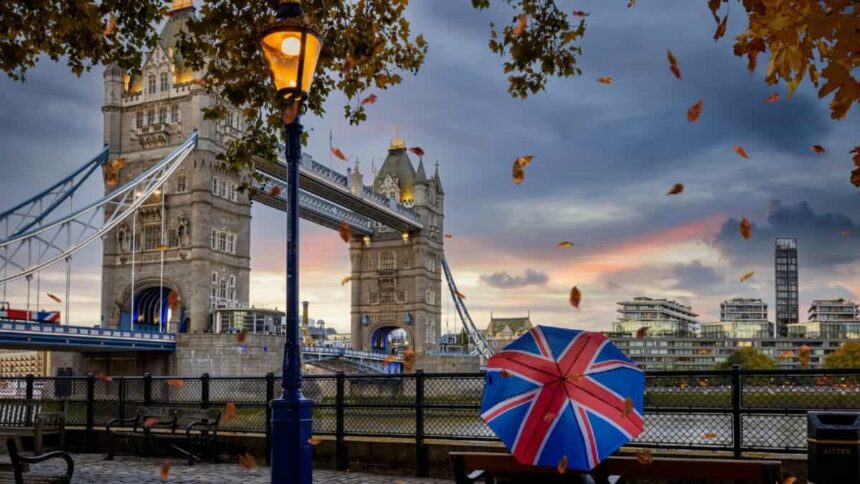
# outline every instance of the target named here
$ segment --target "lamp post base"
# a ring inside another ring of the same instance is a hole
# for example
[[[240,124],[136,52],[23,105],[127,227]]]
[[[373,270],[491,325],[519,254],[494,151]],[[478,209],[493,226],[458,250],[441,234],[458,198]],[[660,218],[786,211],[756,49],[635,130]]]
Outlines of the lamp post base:
[[[310,440],[312,436],[312,415],[313,401],[303,398],[296,400],[275,399],[270,402],[271,414],[271,484],[312,484],[312,468],[313,450]]]

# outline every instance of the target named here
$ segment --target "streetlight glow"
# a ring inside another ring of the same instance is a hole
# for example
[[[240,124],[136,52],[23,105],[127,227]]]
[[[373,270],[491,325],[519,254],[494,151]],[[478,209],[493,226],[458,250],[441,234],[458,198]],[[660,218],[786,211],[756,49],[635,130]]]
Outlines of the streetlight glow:
[[[301,41],[298,37],[289,36],[284,38],[283,42],[281,44],[281,52],[285,55],[289,57],[293,57],[299,55],[301,47]]]

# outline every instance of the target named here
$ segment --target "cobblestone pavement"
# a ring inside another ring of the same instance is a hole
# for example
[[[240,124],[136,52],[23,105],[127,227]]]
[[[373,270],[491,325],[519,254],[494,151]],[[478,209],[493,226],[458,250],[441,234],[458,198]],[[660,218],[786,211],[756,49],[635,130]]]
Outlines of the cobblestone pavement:
[[[75,469],[72,484],[121,484],[162,483],[160,468],[165,459],[128,456],[118,456],[112,461],[102,461],[104,454],[73,454]],[[269,467],[261,466],[247,471],[237,463],[199,463],[189,467],[184,461],[172,459],[166,483],[223,484],[269,484]],[[412,477],[385,476],[322,470],[314,470],[314,483],[325,484],[442,484],[450,481],[435,479],[419,479]],[[63,464],[44,463],[33,467],[34,472],[62,471]]]

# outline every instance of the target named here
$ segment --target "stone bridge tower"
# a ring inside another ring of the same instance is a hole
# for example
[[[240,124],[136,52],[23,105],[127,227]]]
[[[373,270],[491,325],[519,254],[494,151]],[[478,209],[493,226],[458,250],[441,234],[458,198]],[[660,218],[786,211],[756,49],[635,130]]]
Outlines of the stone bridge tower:
[[[397,135],[389,147],[387,156],[379,172],[375,174],[372,186],[374,191],[419,212],[424,230],[404,234],[380,226],[372,237],[356,238],[350,243],[350,255],[352,267],[352,300],[351,329],[353,349],[367,351],[391,351],[386,342],[392,331],[402,329],[406,331],[408,345],[420,356],[437,348],[441,325],[442,274],[444,197],[437,165],[433,177],[428,177],[421,159],[416,170],[409,157],[404,140]],[[362,177],[357,165],[350,174],[352,186],[363,186]]]
[[[157,45],[147,54],[143,67],[132,72],[124,72],[114,65],[105,70],[104,138],[112,158],[125,160],[120,169],[105,168],[106,192],[128,182],[184,141],[196,129],[199,133],[199,143],[162,190],[145,203],[134,220],[126,220],[103,241],[102,324],[106,327],[128,327],[133,319],[136,329],[156,330],[167,321],[169,332],[203,332],[208,330],[211,308],[247,304],[250,268],[250,203],[246,194],[238,192],[239,178],[218,168],[217,154],[223,152],[228,141],[242,132],[242,120],[237,112],[230,113],[224,123],[204,120],[201,109],[213,104],[213,100],[195,80],[202,77],[186,66],[175,47],[179,33],[194,11],[190,1],[175,1]],[[169,303],[171,290],[179,296],[172,310]]]

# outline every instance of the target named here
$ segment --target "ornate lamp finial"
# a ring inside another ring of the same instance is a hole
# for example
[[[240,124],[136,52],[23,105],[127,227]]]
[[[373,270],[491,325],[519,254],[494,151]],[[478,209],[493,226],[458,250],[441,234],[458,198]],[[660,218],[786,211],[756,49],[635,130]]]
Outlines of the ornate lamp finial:
[[[396,138],[391,141],[390,145],[389,150],[404,149],[406,148],[405,141],[401,137],[399,127],[396,130]]]

